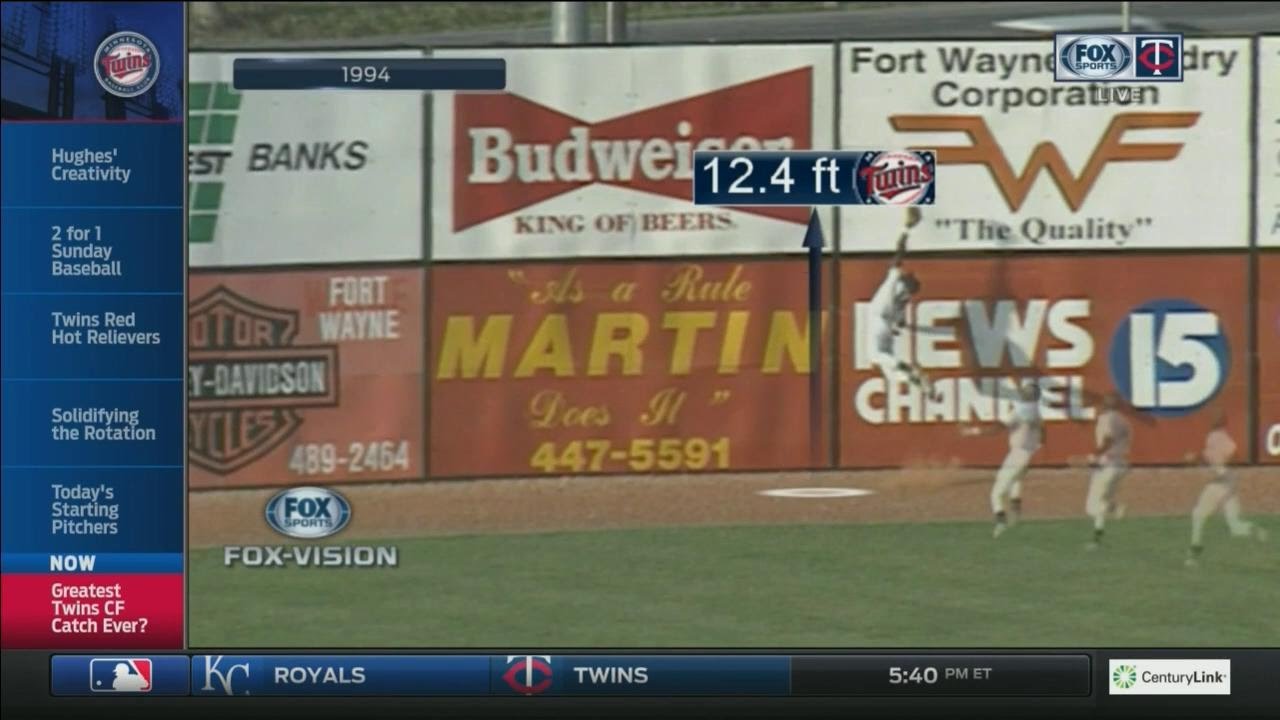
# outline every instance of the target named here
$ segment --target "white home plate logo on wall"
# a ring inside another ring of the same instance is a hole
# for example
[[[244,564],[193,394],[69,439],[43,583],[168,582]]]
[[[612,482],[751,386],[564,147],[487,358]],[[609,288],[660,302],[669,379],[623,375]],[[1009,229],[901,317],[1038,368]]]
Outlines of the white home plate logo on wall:
[[[873,491],[864,489],[854,488],[819,487],[802,488],[787,488],[759,491],[758,494],[771,497],[810,499],[823,499],[857,497],[872,495]]]
[[[135,32],[124,31],[112,34],[101,43],[95,54],[94,70],[98,83],[111,94],[125,98],[136,97],[145,93],[153,86],[158,77],[160,66],[157,48],[147,37]]]

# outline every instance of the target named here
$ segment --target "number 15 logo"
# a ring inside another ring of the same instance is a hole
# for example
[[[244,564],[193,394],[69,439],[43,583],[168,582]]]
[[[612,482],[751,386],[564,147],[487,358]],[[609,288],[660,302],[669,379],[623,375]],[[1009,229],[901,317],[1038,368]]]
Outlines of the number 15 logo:
[[[1135,407],[1158,415],[1175,416],[1189,414],[1215,397],[1223,387],[1230,367],[1230,349],[1218,315],[1195,303],[1184,300],[1165,299],[1150,302],[1130,311],[1113,336],[1109,359],[1112,379],[1117,390]]]

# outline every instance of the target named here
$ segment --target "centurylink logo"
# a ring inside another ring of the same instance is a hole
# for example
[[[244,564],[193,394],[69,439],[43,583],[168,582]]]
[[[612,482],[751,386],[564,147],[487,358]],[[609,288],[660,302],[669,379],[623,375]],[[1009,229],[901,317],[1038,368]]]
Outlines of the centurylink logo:
[[[1137,681],[1137,672],[1135,667],[1131,665],[1119,665],[1114,670],[1112,674],[1112,682],[1114,686],[1120,689],[1128,689],[1134,686]]]
[[[1231,659],[1114,658],[1107,661],[1112,683],[1108,689],[1111,695],[1231,695],[1230,670]]]

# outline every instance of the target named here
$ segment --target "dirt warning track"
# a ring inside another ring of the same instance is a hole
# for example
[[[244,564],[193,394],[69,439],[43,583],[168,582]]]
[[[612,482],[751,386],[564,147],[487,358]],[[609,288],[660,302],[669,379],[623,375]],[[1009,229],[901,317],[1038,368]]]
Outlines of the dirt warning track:
[[[352,505],[352,521],[343,534],[352,538],[407,537],[707,525],[962,521],[988,519],[992,471],[944,469],[936,470],[846,471],[693,475],[579,477],[460,481],[340,486]],[[281,539],[266,525],[263,512],[266,502],[277,490],[196,491],[190,495],[190,545],[195,548],[232,544],[277,542]],[[1187,515],[1208,475],[1199,468],[1134,469],[1124,481],[1117,495],[1133,515]],[[1025,481],[1024,514],[1027,518],[1083,517],[1088,472],[1080,469],[1033,470]],[[1280,514],[1280,469],[1260,467],[1237,470],[1246,515]],[[762,496],[760,491],[810,487],[867,489],[872,493],[855,497],[803,498]]]

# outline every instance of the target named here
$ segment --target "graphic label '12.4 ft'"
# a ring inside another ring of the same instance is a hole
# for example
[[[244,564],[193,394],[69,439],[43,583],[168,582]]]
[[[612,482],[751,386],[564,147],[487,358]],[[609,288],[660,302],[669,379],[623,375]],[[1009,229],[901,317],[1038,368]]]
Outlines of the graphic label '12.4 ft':
[[[935,202],[936,154],[927,150],[876,151],[815,151],[793,152],[765,151],[700,151],[694,153],[693,200],[696,205],[736,206],[907,205],[931,205]]]

